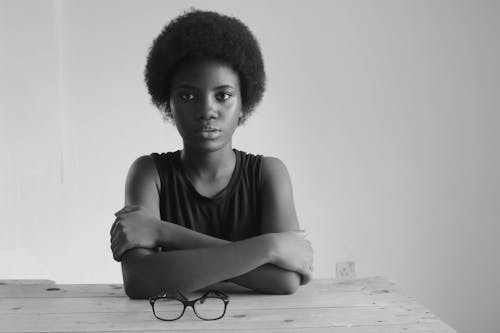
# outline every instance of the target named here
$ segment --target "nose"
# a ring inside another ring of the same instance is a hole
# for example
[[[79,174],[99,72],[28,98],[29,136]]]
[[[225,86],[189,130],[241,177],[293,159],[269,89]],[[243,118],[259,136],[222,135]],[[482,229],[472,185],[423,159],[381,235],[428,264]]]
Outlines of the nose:
[[[203,99],[201,104],[200,105],[198,114],[199,118],[204,119],[209,119],[216,118],[218,115],[218,106],[215,99],[211,96],[209,95],[204,98]]]

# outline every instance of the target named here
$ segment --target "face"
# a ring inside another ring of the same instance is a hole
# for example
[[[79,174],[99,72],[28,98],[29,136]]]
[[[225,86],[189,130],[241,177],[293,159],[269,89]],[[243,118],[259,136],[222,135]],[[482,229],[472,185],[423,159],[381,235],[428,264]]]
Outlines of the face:
[[[173,79],[170,100],[170,107],[175,125],[183,139],[184,147],[200,151],[215,151],[231,145],[232,136],[238,125],[238,120],[242,116],[240,87],[238,74],[230,67],[220,62],[210,61],[205,61],[187,65],[180,69]]]

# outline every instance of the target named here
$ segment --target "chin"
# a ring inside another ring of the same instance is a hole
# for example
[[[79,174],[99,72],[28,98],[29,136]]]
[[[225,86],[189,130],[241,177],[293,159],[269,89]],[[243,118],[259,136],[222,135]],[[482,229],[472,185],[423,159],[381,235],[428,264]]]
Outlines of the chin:
[[[215,140],[206,140],[208,141],[196,142],[197,143],[192,142],[187,144],[186,143],[183,145],[188,147],[192,150],[197,151],[201,153],[206,153],[218,151],[224,148],[229,144],[231,143],[227,142],[223,142]]]

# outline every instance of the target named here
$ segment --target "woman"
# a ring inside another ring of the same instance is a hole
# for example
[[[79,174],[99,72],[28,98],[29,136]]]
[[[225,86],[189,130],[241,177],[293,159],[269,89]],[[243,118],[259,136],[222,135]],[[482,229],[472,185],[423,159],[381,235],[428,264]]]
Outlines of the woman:
[[[287,294],[295,292],[300,284],[306,284],[311,280],[313,255],[310,242],[296,232],[299,228],[293,201],[291,183],[286,167],[279,159],[246,153],[232,148],[232,136],[237,127],[244,123],[261,99],[265,88],[265,74],[261,52],[257,41],[247,27],[238,19],[207,11],[191,10],[170,22],[155,40],[150,50],[145,72],[145,78],[152,101],[166,117],[174,123],[183,141],[183,150],[139,157],[131,166],[126,179],[125,207],[115,214],[117,218],[111,229],[111,247],[115,260],[121,261],[125,291],[130,298],[147,298],[162,292],[189,292],[226,280],[264,293]]]

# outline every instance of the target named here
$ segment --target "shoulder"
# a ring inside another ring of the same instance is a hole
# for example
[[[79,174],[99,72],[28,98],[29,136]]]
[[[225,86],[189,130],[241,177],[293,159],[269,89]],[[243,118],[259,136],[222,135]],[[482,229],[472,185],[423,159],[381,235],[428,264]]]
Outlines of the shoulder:
[[[239,156],[246,168],[251,167],[259,171],[261,180],[262,183],[275,182],[281,179],[289,179],[288,171],[285,165],[282,160],[276,157],[257,154],[248,153],[243,151],[235,150]]]
[[[151,155],[144,155],[135,159],[132,163],[130,167],[130,171],[141,174],[152,174],[156,172],[157,173],[155,160],[153,156]]]
[[[159,195],[161,188],[161,181],[153,157],[149,155],[145,155],[137,158],[131,165],[127,175],[125,189],[125,205],[137,205],[145,207],[149,210],[156,216],[160,217],[159,204]]]
[[[262,179],[263,183],[270,183],[276,182],[283,181],[287,179],[289,180],[289,176],[288,171],[285,165],[282,160],[276,157],[264,156],[262,159]]]
[[[139,157],[133,161],[129,169],[127,177],[127,182],[131,181],[144,183],[145,182],[154,182],[158,187],[160,184],[160,179],[155,160],[152,153],[152,155],[144,155]]]
[[[285,163],[281,159],[274,157],[264,157],[262,165],[261,203],[262,207],[261,228],[262,233],[275,232],[279,232],[299,229],[295,210],[291,180]]]

